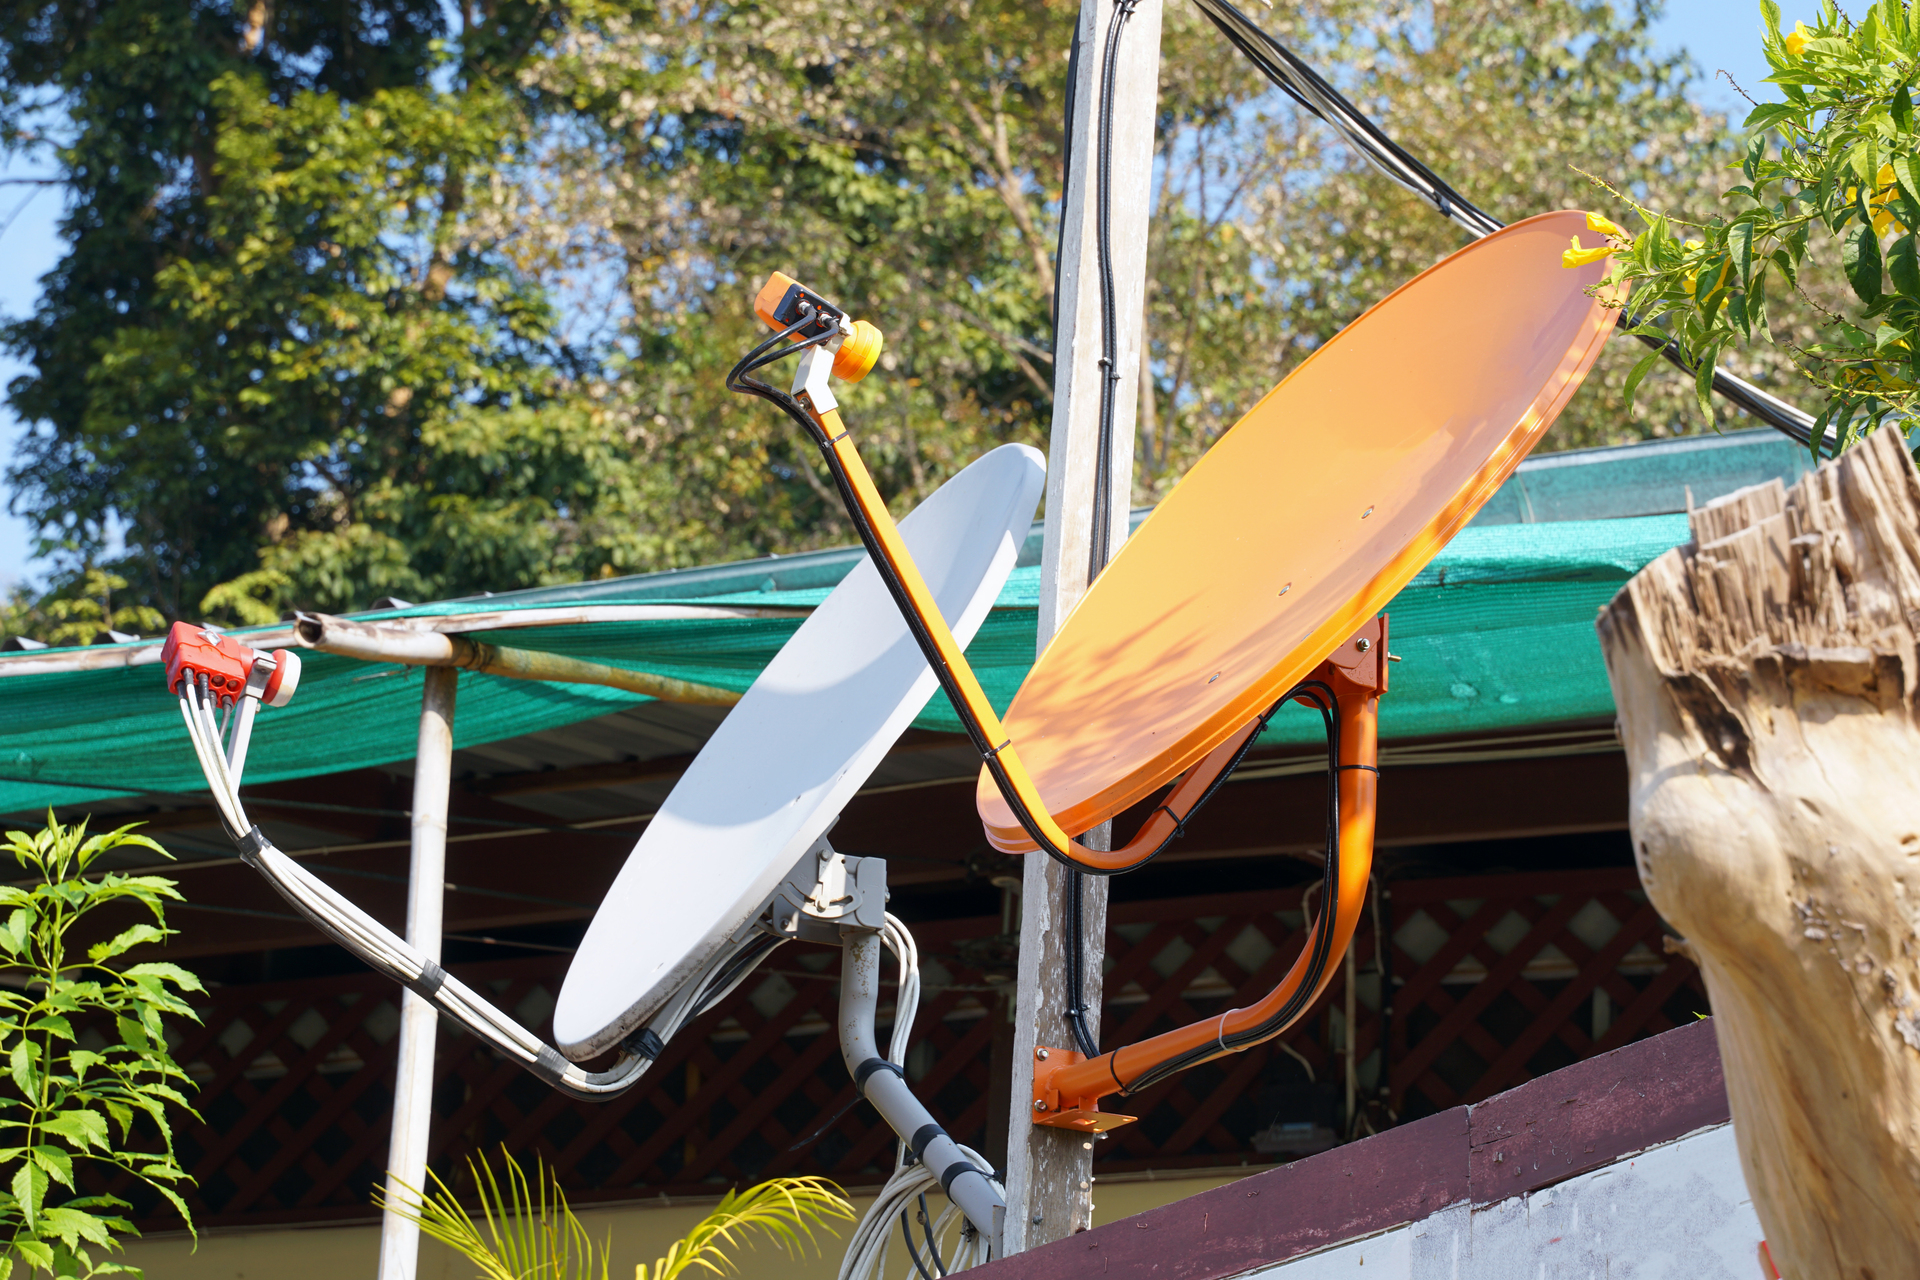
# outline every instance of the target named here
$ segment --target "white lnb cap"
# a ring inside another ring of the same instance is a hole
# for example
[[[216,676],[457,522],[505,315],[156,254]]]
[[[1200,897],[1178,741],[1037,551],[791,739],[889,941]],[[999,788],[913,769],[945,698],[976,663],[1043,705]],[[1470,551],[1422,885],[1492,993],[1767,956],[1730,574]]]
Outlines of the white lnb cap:
[[[296,650],[284,649],[266,655],[274,664],[274,672],[268,679],[261,696],[266,705],[277,708],[286,706],[297,689],[301,671],[301,660]]]

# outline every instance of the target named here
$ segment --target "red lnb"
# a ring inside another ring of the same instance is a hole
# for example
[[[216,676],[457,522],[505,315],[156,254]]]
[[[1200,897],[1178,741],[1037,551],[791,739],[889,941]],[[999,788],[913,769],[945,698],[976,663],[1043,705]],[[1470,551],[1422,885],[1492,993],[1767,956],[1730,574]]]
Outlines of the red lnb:
[[[231,705],[241,696],[257,660],[270,656],[210,629],[183,622],[174,623],[162,648],[169,692],[180,694],[185,678],[204,679],[218,706]],[[274,668],[260,696],[268,705],[283,706],[290,699],[298,683],[300,668],[298,657],[290,651],[271,656]]]

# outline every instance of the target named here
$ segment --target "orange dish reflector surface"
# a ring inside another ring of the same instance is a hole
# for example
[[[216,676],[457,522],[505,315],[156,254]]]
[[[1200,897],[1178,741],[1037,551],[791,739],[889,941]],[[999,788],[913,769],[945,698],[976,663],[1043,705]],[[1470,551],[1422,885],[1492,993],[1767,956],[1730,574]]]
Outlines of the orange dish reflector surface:
[[[1005,716],[1005,726],[1050,811],[1069,834],[1087,831],[1174,780],[1278,699],[1401,590],[1476,513],[1540,439],[1586,376],[1619,313],[1583,292],[1606,276],[1606,261],[1567,270],[1560,257],[1571,236],[1586,230],[1585,214],[1569,210],[1533,217],[1466,247],[1392,293],[1311,356],[1214,445],[1121,549],[1040,656]],[[1035,848],[983,770],[976,801],[991,844],[1010,854]]]

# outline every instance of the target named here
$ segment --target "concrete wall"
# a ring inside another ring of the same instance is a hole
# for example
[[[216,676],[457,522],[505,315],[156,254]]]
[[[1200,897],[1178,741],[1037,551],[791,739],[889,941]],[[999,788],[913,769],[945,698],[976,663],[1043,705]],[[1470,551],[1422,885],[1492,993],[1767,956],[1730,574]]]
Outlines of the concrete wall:
[[[184,1233],[131,1242],[122,1261],[143,1269],[147,1280],[374,1280],[378,1248],[378,1225],[363,1225],[220,1232],[204,1234],[197,1247]],[[663,1205],[633,1205],[585,1210],[578,1215],[596,1238],[613,1237],[614,1276],[630,1278],[634,1265],[651,1262],[711,1209],[714,1200]],[[1245,1175],[1237,1171],[1227,1176],[1101,1181],[1097,1192],[1096,1222],[1114,1221],[1220,1186]],[[851,1227],[845,1225],[838,1241],[823,1236],[820,1255],[796,1261],[768,1246],[738,1254],[740,1280],[833,1280]],[[418,1280],[470,1280],[476,1269],[441,1246],[426,1242]],[[856,1211],[864,1212],[871,1199],[856,1198]]]
[[[1616,1164],[1534,1192],[1477,1208],[1464,1201],[1415,1223],[1246,1274],[1273,1280],[1581,1280],[1754,1280],[1765,1275],[1759,1253],[1762,1232],[1744,1185],[1730,1125],[1722,1125],[1645,1151]]]

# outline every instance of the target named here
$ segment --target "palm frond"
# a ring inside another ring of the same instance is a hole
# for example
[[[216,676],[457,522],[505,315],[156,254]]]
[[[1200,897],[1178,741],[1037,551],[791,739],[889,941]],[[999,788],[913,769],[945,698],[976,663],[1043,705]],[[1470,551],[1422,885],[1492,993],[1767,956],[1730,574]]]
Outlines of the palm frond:
[[[426,1171],[434,1189],[431,1195],[396,1179],[403,1196],[389,1203],[383,1189],[375,1188],[375,1203],[416,1224],[423,1234],[461,1253],[480,1268],[480,1280],[609,1280],[609,1241],[598,1247],[570,1208],[555,1176],[539,1161],[533,1181],[504,1149],[505,1185],[487,1162],[467,1161],[475,1182],[484,1229],[461,1205],[454,1194],[431,1169]]]
[[[833,1182],[817,1177],[786,1177],[773,1179],[739,1192],[729,1192],[716,1207],[649,1269],[644,1263],[637,1268],[635,1280],[673,1280],[692,1267],[720,1276],[734,1267],[726,1251],[756,1235],[767,1237],[791,1256],[799,1257],[809,1244],[818,1249],[814,1226],[854,1218],[852,1206]]]

